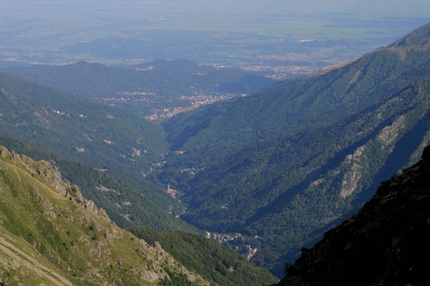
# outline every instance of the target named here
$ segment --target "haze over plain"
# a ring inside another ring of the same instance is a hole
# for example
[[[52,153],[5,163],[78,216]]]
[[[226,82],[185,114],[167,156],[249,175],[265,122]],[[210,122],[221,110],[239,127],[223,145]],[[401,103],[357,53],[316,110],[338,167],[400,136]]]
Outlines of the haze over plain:
[[[312,1],[242,1],[208,0],[174,1],[98,1],[35,1],[26,0],[22,1],[0,1],[0,33],[2,38],[0,46],[0,60],[11,62],[53,63],[57,64],[74,62],[82,60],[114,64],[135,63],[160,58],[172,59],[187,58],[202,63],[212,63],[238,66],[270,60],[285,60],[286,55],[293,53],[313,54],[313,58],[320,58],[319,66],[340,62],[357,56],[389,43],[413,29],[427,22],[430,9],[430,2],[421,0],[407,1],[342,1],[334,0]]]

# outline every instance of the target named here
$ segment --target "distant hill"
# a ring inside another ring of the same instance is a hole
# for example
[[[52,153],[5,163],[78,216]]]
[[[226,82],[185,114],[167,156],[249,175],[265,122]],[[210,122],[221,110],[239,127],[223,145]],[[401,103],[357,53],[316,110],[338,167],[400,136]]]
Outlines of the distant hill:
[[[111,153],[115,153],[115,157],[124,156],[124,161],[133,159],[147,165],[143,168],[148,170],[151,162],[158,159],[166,149],[163,139],[163,135],[158,127],[136,117],[125,111],[98,104],[82,97],[52,90],[6,74],[0,74],[0,104],[1,120],[0,131],[11,136],[17,136],[30,141],[36,141],[54,150],[69,149],[74,158],[90,161],[92,166],[102,168],[106,165],[111,165],[107,161]],[[140,150],[142,155],[146,149],[146,156],[133,156],[133,148]]]
[[[228,243],[233,247],[244,244],[259,248],[251,260],[281,276],[284,261],[290,262],[299,255],[298,245],[311,245],[330,227],[339,223],[371,197],[380,181],[388,179],[391,174],[418,160],[423,148],[430,143],[430,47],[427,42],[430,37],[430,23],[419,28],[395,43],[372,52],[344,65],[301,78],[284,81],[233,102],[222,102],[187,113],[177,115],[163,125],[172,150],[166,163],[157,175],[157,179],[183,192],[181,200],[188,205],[187,212],[180,218],[198,227],[216,233],[242,233],[242,239]]]
[[[37,284],[56,285],[209,285],[201,277],[188,271],[158,245],[150,246],[144,241],[119,228],[109,220],[104,210],[96,207],[93,202],[83,198],[78,188],[63,182],[54,168],[46,161],[36,162],[29,158],[9,151],[0,146],[0,278],[1,285],[33,285]]]
[[[146,117],[155,120],[162,120],[166,117],[170,117],[177,112],[195,108],[215,101],[228,99],[251,93],[275,83],[272,79],[255,75],[240,69],[226,68],[218,68],[211,66],[203,66],[189,60],[180,60],[168,61],[159,59],[136,66],[124,68],[110,67],[95,63],[79,62],[75,64],[57,66],[41,65],[34,65],[30,67],[17,67],[3,70],[9,74],[13,74],[39,84],[71,94],[77,94],[113,106],[125,108],[141,117]]]
[[[322,240],[309,249],[302,249],[302,254],[295,264],[288,267],[288,275],[278,285],[421,285],[428,277],[425,260],[430,254],[430,228],[429,223],[430,211],[428,207],[430,203],[430,146],[423,151],[422,160],[381,184],[373,198],[368,202],[353,216],[345,221],[339,226],[325,233]]]

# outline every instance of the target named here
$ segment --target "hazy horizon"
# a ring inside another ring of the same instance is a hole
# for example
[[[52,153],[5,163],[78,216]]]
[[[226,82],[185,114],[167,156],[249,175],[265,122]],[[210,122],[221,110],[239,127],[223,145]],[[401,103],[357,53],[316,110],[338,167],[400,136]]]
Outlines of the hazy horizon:
[[[0,20],[0,60],[13,60],[25,62],[67,62],[81,59],[95,61],[114,60],[116,54],[110,50],[109,56],[96,54],[96,50],[104,46],[116,46],[119,61],[132,57],[135,61],[161,57],[174,58],[195,56],[194,60],[205,61],[213,61],[221,53],[220,61],[229,57],[234,57],[242,50],[250,57],[262,55],[275,55],[287,53],[293,41],[317,41],[324,42],[320,49],[328,47],[328,41],[334,41],[333,47],[343,45],[346,49],[351,48],[351,57],[392,41],[429,21],[430,9],[430,1],[419,0],[407,1],[369,0],[357,1],[324,0],[280,1],[276,0],[260,1],[195,0],[185,1],[174,0],[158,1],[145,0],[137,1],[62,1],[46,0],[38,1],[24,0],[22,1],[0,1],[0,9],[2,13]],[[131,39],[135,51],[142,46],[142,53],[131,56],[124,44],[116,44],[117,38]],[[191,49],[195,49],[191,54],[186,52]],[[270,45],[262,46],[263,41]],[[191,32],[197,33],[193,38]],[[214,46],[219,49],[213,52]]]

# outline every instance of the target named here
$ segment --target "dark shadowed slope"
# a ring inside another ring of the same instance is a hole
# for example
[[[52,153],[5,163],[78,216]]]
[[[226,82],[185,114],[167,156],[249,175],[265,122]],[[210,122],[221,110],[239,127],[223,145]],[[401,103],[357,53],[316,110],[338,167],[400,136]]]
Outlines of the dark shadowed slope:
[[[423,285],[424,281],[428,281],[428,271],[426,261],[430,254],[430,226],[429,222],[430,214],[430,147],[426,147],[423,153],[421,161],[381,184],[373,198],[367,203],[352,217],[325,234],[323,239],[310,249],[302,249],[302,254],[295,264],[288,268],[288,276],[278,285]]]

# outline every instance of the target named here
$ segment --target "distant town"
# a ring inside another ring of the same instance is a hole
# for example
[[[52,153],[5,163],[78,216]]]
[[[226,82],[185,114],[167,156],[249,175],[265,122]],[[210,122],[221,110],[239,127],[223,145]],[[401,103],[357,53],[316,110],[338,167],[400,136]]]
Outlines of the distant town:
[[[183,95],[179,96],[179,99],[184,102],[181,106],[167,107],[160,109],[153,109],[151,114],[144,117],[150,121],[156,121],[169,118],[179,113],[183,112],[190,111],[197,108],[220,101],[233,99],[239,97],[245,96],[248,94],[229,94],[215,93],[205,94],[197,92],[191,95]],[[104,101],[112,103],[124,102],[131,104],[135,103],[148,101],[152,101],[151,97],[157,96],[152,92],[125,91],[117,93],[122,97],[110,97],[104,98]]]

